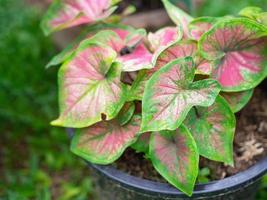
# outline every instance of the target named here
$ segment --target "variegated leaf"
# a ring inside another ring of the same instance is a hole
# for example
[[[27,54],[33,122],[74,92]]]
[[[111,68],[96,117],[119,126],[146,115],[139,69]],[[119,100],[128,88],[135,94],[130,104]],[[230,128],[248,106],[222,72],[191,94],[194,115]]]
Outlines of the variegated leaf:
[[[116,7],[112,7],[112,0],[101,0],[97,1],[91,0],[55,0],[50,7],[45,16],[41,24],[43,30],[45,34],[49,34],[54,31],[58,31],[67,28],[86,23],[91,24],[103,19],[107,17],[112,14]]]
[[[175,60],[163,67],[150,78],[146,85],[142,102],[142,109],[143,107],[141,131],[144,132],[166,130],[174,130],[181,125],[189,111],[194,106],[209,106],[213,104],[221,88],[217,81],[209,79],[193,82],[195,74],[195,67],[192,58],[189,57]]]
[[[155,168],[168,182],[176,187],[191,197],[193,190],[197,177],[198,173],[198,169],[199,155],[196,144],[188,129],[184,126],[182,124],[179,128],[173,131],[166,131],[156,132],[151,135],[150,143],[149,148],[149,156]]]
[[[188,27],[189,23],[193,20],[193,17],[192,17],[188,14],[182,10],[171,3],[170,2],[169,0],[162,0],[163,3],[168,14],[172,20],[177,26],[182,28],[184,36],[187,37],[189,36],[189,32]]]
[[[127,30],[118,29],[113,31],[115,33],[109,33],[105,35],[107,36],[98,35],[101,37],[98,37],[97,41],[109,46],[115,51],[117,52],[118,56],[117,61],[122,63],[122,71],[127,72],[137,71],[142,69],[151,68],[152,66],[152,55],[143,43],[143,39],[145,34],[146,34],[143,29],[140,29],[132,32],[128,32]]]
[[[148,40],[151,47],[151,49],[154,53],[159,51],[180,40],[181,40],[182,36],[182,34],[181,30],[177,27],[167,27],[163,28],[154,33],[149,33],[148,36]]]
[[[202,35],[210,29],[213,25],[215,23],[218,21],[218,18],[210,17],[199,17],[201,18],[197,18],[190,22],[189,27],[189,29],[190,37],[195,40],[199,40]]]
[[[87,127],[97,122],[101,121],[103,113],[105,115],[107,120],[114,118],[123,106],[127,96],[126,91],[126,86],[120,82],[121,66],[119,63],[113,63],[116,58],[116,53],[109,47],[94,43],[86,40],[85,42],[81,44],[71,59],[63,64],[59,72],[59,91],[60,113],[60,117],[56,120],[52,122],[52,125],[79,128]]]
[[[251,98],[253,94],[253,89],[249,90],[240,92],[222,92],[221,94],[227,101],[229,105],[234,113],[239,112],[241,109],[245,107]]]
[[[121,156],[125,149],[135,142],[137,138],[140,125],[140,116],[135,115],[130,122],[123,126],[122,127],[116,119],[111,121],[103,121],[96,124],[90,127],[82,129],[77,129],[77,130],[71,144],[71,150],[72,152],[90,162],[97,164],[109,164],[115,161]]]
[[[99,24],[92,25],[86,28],[87,29],[83,32],[71,43],[61,52],[52,58],[52,60],[46,65],[46,69],[52,66],[58,65],[62,63],[67,60],[70,56],[84,39],[84,38],[89,39],[93,39],[106,38],[98,35],[102,35],[104,30],[111,30],[118,34],[120,37],[119,33],[126,35],[128,31],[129,32],[133,32],[136,30],[132,28],[131,27],[119,24],[115,24],[97,23]]]
[[[227,103],[222,97],[218,96],[214,104],[207,108],[198,106],[192,108],[187,117],[184,123],[189,129],[193,136],[197,144],[200,155],[212,160],[223,162],[227,164],[233,165],[233,141],[235,130],[235,116]]]
[[[163,51],[161,53],[158,57],[157,59],[156,66],[148,72],[150,72],[150,74],[158,70],[163,66],[167,64],[173,60],[179,58],[183,58],[189,56],[193,58],[196,65],[196,73],[199,74],[209,75],[211,71],[212,66],[210,62],[202,57],[201,56],[197,51],[197,42],[192,40],[185,40],[175,43],[167,48]]]
[[[162,67],[169,63],[170,62],[178,58],[183,58],[189,56],[193,57],[196,64],[196,68],[197,68],[195,72],[196,74],[209,75],[211,72],[212,68],[212,64],[207,60],[200,56],[197,51],[197,44],[195,41],[191,40],[186,40],[178,42],[177,42],[171,45],[161,52],[157,57],[156,62],[156,64],[153,69],[143,70],[139,72],[137,77],[133,83],[131,88],[130,97],[131,100],[141,100],[143,95],[146,82],[149,80],[152,75]]]
[[[234,92],[247,90],[256,87],[267,75],[267,27],[245,18],[238,18],[234,19],[229,19],[218,22],[209,31],[202,35],[199,45],[200,51],[203,57],[209,60],[213,60],[214,64],[211,77],[219,81],[224,91]]]

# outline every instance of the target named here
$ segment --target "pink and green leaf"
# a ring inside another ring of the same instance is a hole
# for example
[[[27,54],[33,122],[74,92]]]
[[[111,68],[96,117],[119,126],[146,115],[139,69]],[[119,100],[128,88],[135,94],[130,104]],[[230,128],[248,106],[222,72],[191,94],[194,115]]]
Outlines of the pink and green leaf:
[[[226,100],[234,113],[238,112],[245,107],[251,98],[253,94],[253,89],[249,90],[240,92],[222,92],[221,94]]]
[[[78,37],[61,52],[55,56],[54,57],[46,66],[46,68],[48,68],[52,66],[58,65],[62,63],[67,60],[70,56],[84,39],[85,37],[86,39],[93,38],[95,35],[97,39],[101,37],[96,35],[102,34],[102,31],[108,30],[110,31],[111,30],[115,32],[120,36],[119,32],[120,33],[122,32],[127,34],[127,32],[131,32],[135,31],[134,29],[128,26],[123,25],[119,24],[112,24],[100,23],[102,24],[97,24],[87,27],[85,31],[81,33]]]
[[[134,114],[135,109],[135,105],[134,102],[126,102],[125,104],[120,111],[117,117],[117,119],[120,125],[122,126],[126,124],[130,121]]]
[[[119,158],[127,147],[134,143],[137,139],[141,120],[139,115],[135,115],[128,123],[121,127],[120,123],[116,119],[111,121],[102,121],[90,127],[81,129],[77,129],[71,144],[71,151],[77,155],[92,163],[105,165],[113,162]]]
[[[168,14],[171,19],[177,26],[182,28],[185,37],[189,37],[189,32],[188,27],[189,23],[193,20],[193,17],[188,14],[176,6],[169,2],[171,1],[168,0],[162,0],[163,3]]]
[[[177,27],[166,27],[164,28],[163,28],[154,33],[149,33],[148,35],[148,39],[150,46],[150,50],[151,48],[152,52],[157,52],[182,39],[182,34],[181,30]]]
[[[195,142],[189,131],[185,126],[181,125],[179,128],[173,131],[166,131],[156,132],[151,135],[150,143],[149,148],[149,156],[155,169],[171,184],[185,193],[190,196],[192,195],[194,186],[197,178],[198,172],[199,155],[196,143]]]
[[[197,18],[190,22],[189,27],[189,29],[190,37],[195,40],[199,40],[202,35],[210,29],[213,25],[214,24],[218,21],[218,18],[210,17],[199,17],[201,18]]]
[[[122,71],[127,72],[137,71],[142,69],[151,68],[152,66],[152,55],[149,51],[145,46],[142,41],[146,33],[141,29],[130,32],[126,30],[120,29],[115,30],[109,30],[103,31],[99,33],[90,39],[104,44],[112,48],[118,55],[116,61],[122,63]]]
[[[154,72],[158,70],[163,66],[175,59],[180,58],[188,57],[189,56],[193,58],[196,65],[196,73],[199,74],[209,75],[211,71],[212,66],[210,62],[202,57],[197,51],[197,42],[192,40],[185,40],[175,43],[167,48],[163,51],[161,53],[157,58],[157,60],[156,64],[154,68],[149,71]]]
[[[197,50],[197,42],[196,42],[192,40],[185,40],[175,43],[167,48],[158,56],[157,60],[156,65],[152,70],[154,71],[158,71],[159,69],[167,64],[172,61],[178,58],[184,58],[189,56],[193,58],[194,58]]]
[[[139,29],[131,32],[129,32],[126,30],[120,29],[118,29],[114,31],[113,30],[113,34],[109,33],[106,34],[106,36],[98,35],[101,37],[98,37],[97,41],[109,46],[115,51],[117,52],[118,56],[116,60],[121,63],[122,63],[122,71],[127,72],[137,71],[142,69],[151,68],[152,66],[152,55],[149,51],[145,46],[142,41],[146,33],[143,29]],[[109,31],[112,32],[112,30]]]
[[[62,66],[59,71],[59,92],[60,114],[59,118],[51,123],[52,125],[79,128],[86,127],[101,121],[103,115],[105,115],[107,120],[113,119],[118,113],[124,104],[127,97],[127,93],[126,86],[120,82],[121,66],[119,63],[114,62],[116,58],[116,53],[110,48],[90,41],[86,41],[81,43],[74,55],[66,62]]]
[[[148,69],[152,68],[152,58],[153,56],[145,46],[144,44],[139,44],[141,45],[137,45],[133,50],[133,51],[128,54],[122,55],[117,58],[117,61],[122,63],[123,67],[122,70],[126,72],[138,71],[139,70],[144,69]]]
[[[91,40],[96,42],[101,43],[110,47],[118,54],[117,61],[122,63],[122,70],[127,72],[136,71],[141,69],[152,68],[152,55],[142,42],[145,33],[142,28],[137,30],[129,29],[129,30],[123,27],[121,29],[120,26],[116,27],[111,26],[107,26],[103,26],[99,27],[99,30],[103,29],[95,35],[90,34],[85,41]],[[47,67],[59,64],[68,59],[75,50],[80,40],[76,40],[78,41],[72,45],[68,46],[63,52],[59,54],[49,63]],[[123,49],[126,49],[126,53],[122,55]]]
[[[147,34],[145,29],[138,29],[134,31],[129,33],[125,39],[125,43],[126,43],[128,47],[134,47],[142,42],[144,38],[145,38]]]
[[[98,1],[90,0],[55,0],[50,7],[45,16],[41,24],[43,31],[47,35],[54,31],[58,31],[67,28],[83,24],[92,24],[105,18],[112,14],[117,7],[112,7],[112,3],[111,0],[102,0]]]
[[[222,87],[223,91],[234,92],[242,91],[251,89],[257,86],[267,75],[267,27],[264,26],[249,19],[243,18],[238,18],[234,19],[229,19],[218,22],[209,31],[202,35],[199,44],[199,49],[203,57],[214,62],[214,64],[211,75],[212,78],[218,80]]]
[[[212,160],[227,163],[225,164],[233,165],[233,141],[235,130],[235,116],[227,103],[222,97],[218,96],[214,104],[207,108],[198,106],[192,108],[187,117],[184,123],[189,129],[193,136],[197,144],[200,155]]]
[[[141,132],[168,130],[174,130],[179,127],[186,117],[188,113],[193,106],[202,106],[206,107],[212,105],[220,91],[220,86],[217,81],[209,79],[193,82],[195,74],[195,67],[192,58],[188,57],[183,59],[178,59],[171,62],[163,67],[155,73],[151,77],[146,84],[142,104],[142,119]]]
[[[147,156],[149,152],[149,145],[151,134],[152,133],[146,132],[148,133],[144,133],[140,135],[135,143],[131,145],[132,148],[136,150],[136,152],[141,153],[141,152],[146,154]]]

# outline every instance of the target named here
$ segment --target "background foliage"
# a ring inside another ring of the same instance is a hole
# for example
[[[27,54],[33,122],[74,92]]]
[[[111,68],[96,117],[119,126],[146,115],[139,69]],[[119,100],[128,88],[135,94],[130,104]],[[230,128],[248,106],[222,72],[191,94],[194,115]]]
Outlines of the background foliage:
[[[55,48],[49,38],[45,38],[39,27],[41,15],[39,10],[27,7],[19,0],[0,0],[0,94],[0,126],[1,130],[0,149],[0,199],[22,200],[27,199],[40,199],[44,200],[53,199],[65,200],[70,199],[88,199],[91,191],[91,184],[85,164],[69,152],[69,141],[63,129],[50,128],[49,122],[57,116],[57,68],[45,70],[44,66],[55,53]]]
[[[50,39],[44,37],[39,27],[39,23],[41,16],[41,11],[35,8],[26,7],[24,3],[20,0],[0,0],[0,97],[0,127],[1,131],[0,148],[0,199],[22,200],[27,199],[47,200],[51,199],[64,200],[72,199],[77,200],[93,199],[93,192],[91,183],[86,165],[79,159],[70,153],[69,148],[69,141],[65,133],[64,129],[58,129],[50,127],[49,122],[57,116],[57,67],[45,70],[44,66],[56,52],[56,50]],[[195,15],[210,15],[217,16],[236,13],[242,8],[249,5],[257,5],[267,10],[267,4],[266,0],[207,0],[197,9],[192,10]],[[258,194],[258,200],[267,200],[267,178],[265,178],[261,190]],[[206,180],[205,175],[198,177]]]

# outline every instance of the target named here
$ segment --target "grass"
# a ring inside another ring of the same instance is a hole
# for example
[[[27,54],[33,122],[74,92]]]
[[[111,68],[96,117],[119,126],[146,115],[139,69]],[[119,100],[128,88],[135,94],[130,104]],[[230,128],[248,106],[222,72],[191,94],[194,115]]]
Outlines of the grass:
[[[0,199],[21,200],[28,199],[47,200],[51,199],[66,200],[74,199],[83,200],[91,198],[90,194],[92,190],[92,186],[86,165],[69,151],[69,142],[64,129],[58,129],[50,127],[49,122],[57,116],[57,68],[45,70],[44,66],[55,53],[55,48],[49,38],[45,38],[39,27],[40,19],[41,18],[39,10],[23,6],[23,1],[17,0],[0,0],[0,102],[0,126],[1,130],[0,151]]]

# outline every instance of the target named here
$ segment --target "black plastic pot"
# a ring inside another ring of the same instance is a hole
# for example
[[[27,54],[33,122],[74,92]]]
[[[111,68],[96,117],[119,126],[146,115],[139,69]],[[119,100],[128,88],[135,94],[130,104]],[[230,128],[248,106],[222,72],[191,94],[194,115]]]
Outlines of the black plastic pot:
[[[250,168],[233,176],[224,179],[219,181],[213,181],[206,184],[197,184],[192,197],[189,197],[175,188],[168,184],[150,181],[135,177],[120,171],[111,166],[105,166],[90,164],[89,165],[92,171],[92,177],[96,187],[96,200],[186,200],[190,199],[195,200],[254,200],[262,177],[267,173],[267,157]],[[267,91],[267,81],[265,81],[259,86],[265,91]],[[73,129],[68,129],[69,136],[73,136]]]
[[[110,166],[104,166],[89,164],[90,167],[93,171],[93,177],[96,187],[96,192],[97,200],[185,200],[189,199],[202,200],[253,200],[257,192],[260,181],[262,177],[267,171],[267,157],[250,168],[233,176],[224,179],[219,181],[214,181],[207,184],[200,184],[196,185],[193,196],[189,198],[181,192],[168,184],[150,181],[129,175]]]

